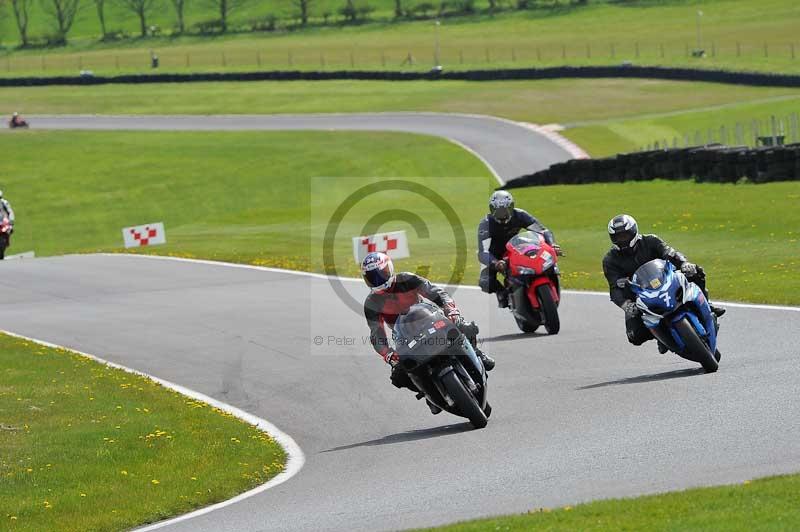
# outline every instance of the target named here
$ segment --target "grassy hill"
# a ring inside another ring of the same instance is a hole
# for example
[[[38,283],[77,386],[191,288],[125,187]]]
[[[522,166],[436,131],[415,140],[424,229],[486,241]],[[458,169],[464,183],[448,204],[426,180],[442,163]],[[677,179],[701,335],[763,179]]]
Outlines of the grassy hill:
[[[800,4],[792,0],[742,0],[593,2],[586,6],[501,11],[493,16],[485,11],[488,0],[476,0],[476,15],[444,18],[439,31],[441,64],[450,69],[565,64],[618,64],[627,60],[637,64],[679,65],[800,72]],[[73,72],[86,67],[102,73],[148,70],[150,49],[160,54],[162,71],[214,70],[370,68],[428,68],[433,64],[435,32],[432,20],[394,21],[392,0],[364,0],[375,8],[370,23],[320,26],[316,17],[308,29],[287,29],[287,25],[296,24],[296,9],[290,0],[254,0],[232,14],[232,28],[243,27],[253,20],[278,16],[278,31],[207,37],[194,35],[131,39],[103,44],[96,42],[100,32],[93,5],[86,1],[70,36],[71,44],[65,49],[48,49],[46,59],[39,58],[43,50],[18,51],[0,60],[0,74]],[[136,33],[139,21],[115,2],[107,7],[108,29]],[[174,25],[174,14],[168,0],[156,0],[159,6],[150,22],[168,32]],[[191,3],[187,13],[187,26],[216,17],[208,3]],[[40,3],[33,4],[30,34],[39,35],[52,31]],[[18,39],[7,5],[0,29],[0,38],[6,46],[15,46]],[[344,0],[312,0],[313,17],[344,4]],[[686,55],[698,45],[697,13],[701,9],[699,45],[707,51],[704,59]],[[404,0],[408,6],[420,3]]]

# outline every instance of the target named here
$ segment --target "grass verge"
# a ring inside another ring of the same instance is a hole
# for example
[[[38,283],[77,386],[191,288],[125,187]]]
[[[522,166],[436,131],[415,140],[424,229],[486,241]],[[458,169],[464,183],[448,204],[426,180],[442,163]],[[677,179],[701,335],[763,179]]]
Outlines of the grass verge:
[[[18,213],[18,227],[10,254],[32,249],[41,255],[121,249],[121,227],[164,220],[169,243],[152,252],[323,272],[320,250],[329,216],[356,187],[397,177],[413,180],[441,194],[458,213],[458,230],[466,233],[467,259],[464,282],[475,283],[478,275],[474,230],[485,213],[487,198],[495,183],[478,160],[445,140],[396,133],[262,132],[233,133],[119,132],[44,132],[31,130],[18,135],[0,135],[0,147],[6,155],[0,162],[4,190]],[[600,262],[609,245],[605,229],[608,219],[622,211],[636,216],[643,231],[657,233],[709,272],[709,287],[714,298],[783,304],[800,304],[800,279],[797,275],[800,223],[800,183],[775,183],[764,185],[724,185],[658,181],[617,184],[542,187],[515,191],[518,206],[528,209],[553,229],[568,255],[561,264],[567,288],[605,290]],[[345,218],[334,243],[341,274],[356,274],[350,238],[362,234],[365,220],[385,210],[403,208],[420,216],[430,228],[430,236],[419,235],[410,223],[394,220],[381,228],[408,230],[413,257],[398,263],[399,268],[414,270],[425,265],[429,276],[438,281],[449,280],[456,252],[451,225],[431,203],[416,196],[385,192],[360,203]]]
[[[736,485],[697,489],[629,499],[606,500],[555,509],[538,509],[525,514],[470,521],[428,530],[446,532],[466,532],[492,530],[513,531],[545,530],[550,531],[603,531],[636,530],[660,531],[693,530],[723,531],[790,530],[800,528],[800,474],[759,479]]]
[[[148,379],[100,364],[68,350],[44,347],[39,344],[0,334],[0,476],[3,488],[0,516],[2,530],[119,530],[177,515],[233,496],[265,482],[283,470],[286,456],[283,450],[269,435],[216,408],[173,392]]]

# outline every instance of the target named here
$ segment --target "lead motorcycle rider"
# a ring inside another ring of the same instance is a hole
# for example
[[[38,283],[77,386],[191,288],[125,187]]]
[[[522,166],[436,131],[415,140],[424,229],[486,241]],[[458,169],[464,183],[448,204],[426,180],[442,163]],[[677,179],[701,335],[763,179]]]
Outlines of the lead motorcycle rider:
[[[395,274],[392,260],[388,255],[378,252],[371,252],[362,261],[361,270],[362,276],[371,292],[365,301],[364,312],[370,331],[370,341],[376,352],[392,367],[391,383],[398,388],[406,388],[419,392],[405,370],[397,366],[400,356],[391,348],[386,332],[386,326],[393,327],[399,315],[406,313],[411,306],[426,299],[440,307],[446,316],[462,330],[472,344],[486,371],[491,371],[495,365],[495,361],[478,349],[475,329],[465,322],[452,297],[444,290],[422,277],[410,272],[402,272]],[[428,402],[428,406],[434,415],[442,411],[439,407]]]
[[[619,281],[631,277],[640,266],[656,258],[671,262],[675,266],[691,281],[698,285],[706,297],[712,312],[717,318],[725,314],[726,309],[713,305],[708,297],[705,273],[702,268],[688,261],[685,256],[670,246],[655,234],[642,235],[639,231],[637,222],[632,216],[621,214],[611,219],[607,227],[612,246],[603,259],[603,270],[609,286],[611,300],[625,311],[625,322],[627,338],[632,345],[641,345],[654,337],[642,320],[641,311],[636,305],[633,293]],[[667,347],[659,342],[658,349],[662,354],[667,352]]]
[[[521,229],[528,229],[542,233],[548,244],[552,245],[559,255],[563,255],[560,246],[556,244],[552,232],[533,216],[524,210],[515,208],[514,197],[508,191],[495,191],[491,196],[489,202],[489,212],[479,224],[478,229],[478,259],[483,266],[480,273],[479,284],[482,291],[486,293],[496,293],[499,308],[508,308],[508,292],[497,278],[498,273],[505,274],[507,265],[503,259],[506,245],[510,239],[517,235]]]

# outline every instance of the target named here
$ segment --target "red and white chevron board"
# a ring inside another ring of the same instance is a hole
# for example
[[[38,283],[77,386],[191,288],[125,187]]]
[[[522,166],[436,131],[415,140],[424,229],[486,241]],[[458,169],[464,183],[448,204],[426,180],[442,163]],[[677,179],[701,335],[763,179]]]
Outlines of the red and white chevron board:
[[[382,233],[371,235],[353,237],[353,247],[354,257],[357,263],[361,263],[368,253],[375,252],[381,252],[385,253],[394,259],[405,258],[410,256],[408,241],[407,236],[405,231],[396,231],[392,232]]]
[[[166,244],[166,236],[163,222],[149,224],[124,228],[122,231],[125,248],[139,247],[162,244]]]

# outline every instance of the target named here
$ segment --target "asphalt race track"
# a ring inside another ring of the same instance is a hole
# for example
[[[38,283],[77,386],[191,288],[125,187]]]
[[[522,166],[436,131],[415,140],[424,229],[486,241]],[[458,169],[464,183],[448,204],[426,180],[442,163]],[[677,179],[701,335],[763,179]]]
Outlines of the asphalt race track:
[[[440,136],[456,142],[483,158],[502,182],[544,169],[555,163],[574,158],[569,150],[523,124],[487,116],[429,113],[362,113],[355,114],[261,115],[199,116],[99,116],[81,115],[35,116],[29,117],[33,128],[40,129],[138,130],[315,130],[396,131]]]
[[[383,530],[439,524],[455,520],[573,503],[589,500],[732,482],[800,469],[800,408],[798,355],[800,312],[732,307],[723,320],[721,335],[722,364],[719,373],[707,375],[673,355],[659,355],[653,342],[636,350],[624,339],[622,316],[603,295],[566,293],[561,310],[563,331],[556,337],[519,335],[511,318],[478,290],[461,288],[454,293],[465,314],[481,323],[484,348],[499,361],[490,379],[490,399],[495,409],[487,429],[476,431],[449,414],[431,415],[423,402],[389,384],[387,367],[364,343],[364,320],[338,300],[326,279],[276,272],[129,256],[84,255],[0,263],[1,328],[88,352],[186,386],[265,418],[293,436],[306,453],[307,464],[292,480],[246,500],[168,528],[176,530]],[[344,283],[359,298],[366,293],[359,283]]]
[[[709,375],[674,355],[659,355],[653,342],[639,349],[627,345],[621,313],[602,294],[566,293],[560,310],[563,329],[557,337],[519,334],[510,315],[496,308],[495,298],[464,287],[453,292],[465,315],[481,324],[483,347],[499,361],[491,375],[489,396],[494,410],[487,429],[477,431],[448,413],[432,416],[423,402],[389,384],[387,367],[364,341],[367,331],[363,318],[344,304],[324,278],[258,269],[121,255],[87,255],[0,262],[0,328],[90,353],[193,389],[273,422],[296,440],[307,456],[304,468],[292,480],[240,502],[167,528],[186,531],[347,530],[391,530],[606,498],[725,483],[800,470],[800,363],[800,312],[794,309],[732,307],[722,321],[720,348],[724,355],[719,373]],[[248,117],[33,117],[34,127],[100,129],[378,129],[445,135],[479,153],[504,180],[569,157],[564,149],[527,128],[500,120],[462,116],[382,114]],[[361,301],[367,290],[359,283],[343,283]]]

